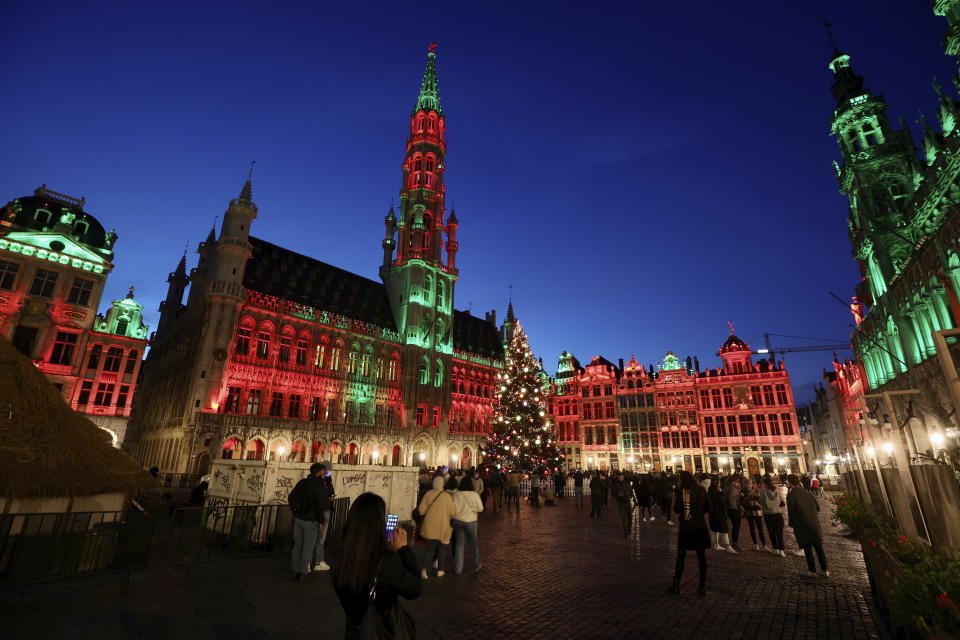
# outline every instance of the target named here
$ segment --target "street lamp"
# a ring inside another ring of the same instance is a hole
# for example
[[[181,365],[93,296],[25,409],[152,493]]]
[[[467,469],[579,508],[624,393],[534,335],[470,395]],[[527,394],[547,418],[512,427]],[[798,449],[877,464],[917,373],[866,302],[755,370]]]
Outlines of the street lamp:
[[[944,441],[944,435],[938,432],[934,432],[929,435],[931,441],[938,449],[942,448]]]
[[[377,464],[377,460],[379,456],[379,452],[375,449],[372,453],[373,464]]]
[[[885,442],[882,446],[889,457],[892,454],[893,450],[893,444],[889,442]]]
[[[875,449],[871,446],[866,448],[866,452],[868,456],[873,457],[875,456]]]
[[[282,457],[284,455],[285,451],[285,447],[281,446],[277,449],[278,456]]]

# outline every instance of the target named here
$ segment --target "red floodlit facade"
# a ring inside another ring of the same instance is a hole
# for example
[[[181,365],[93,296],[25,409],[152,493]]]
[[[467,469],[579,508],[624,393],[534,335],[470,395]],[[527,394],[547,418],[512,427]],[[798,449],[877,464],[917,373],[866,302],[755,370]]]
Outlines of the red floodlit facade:
[[[558,438],[571,468],[624,468],[653,471],[685,469],[692,471],[730,472],[738,469],[750,474],[804,469],[802,441],[796,420],[793,397],[788,374],[781,363],[772,364],[765,359],[753,364],[750,347],[732,334],[720,349],[721,367],[700,372],[698,360],[682,362],[669,350],[658,370],[644,368],[632,356],[628,364],[617,367],[599,357],[581,372],[569,364],[576,361],[568,354],[561,354],[557,377],[552,383],[548,407],[558,427]],[[576,398],[582,403],[579,418],[579,432],[566,426],[572,422],[566,409]],[[605,396],[607,381],[613,381],[613,397]],[[603,425],[603,443],[597,444],[597,428]],[[610,418],[607,400],[613,400],[614,415]],[[599,401],[603,418],[596,418],[596,406]],[[611,446],[611,427],[615,427],[615,445]],[[588,436],[584,428],[588,426],[594,431]]]
[[[468,467],[477,463],[479,441],[490,429],[496,377],[502,365],[503,345],[493,312],[484,319],[454,309],[458,219],[453,211],[444,220],[445,120],[438,94],[434,52],[430,53],[418,101],[412,113],[402,170],[399,210],[387,213],[379,283],[249,235],[257,213],[250,179],[225,213],[219,237],[212,231],[198,249],[198,263],[188,276],[184,262],[168,278],[170,285],[125,446],[144,465],[157,465],[164,473],[205,473],[212,458],[291,460],[390,465],[445,464]],[[186,304],[182,302],[188,283],[190,288]]]
[[[31,195],[11,201],[0,212],[0,332],[22,353],[33,359],[74,410],[85,414],[108,433],[116,446],[122,441],[147,340],[148,327],[141,323],[142,306],[133,301],[133,288],[124,300],[115,300],[105,316],[97,314],[107,277],[113,268],[115,232],[107,232],[93,216],[83,210],[86,201],[58,193],[41,186]]]

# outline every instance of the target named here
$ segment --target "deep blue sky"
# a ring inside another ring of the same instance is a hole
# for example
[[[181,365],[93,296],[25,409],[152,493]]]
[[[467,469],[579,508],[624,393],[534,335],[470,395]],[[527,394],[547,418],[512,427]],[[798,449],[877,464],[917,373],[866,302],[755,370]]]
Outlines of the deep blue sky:
[[[508,283],[512,283],[515,308],[550,373],[564,348],[586,363],[594,355],[659,363],[667,349],[713,366],[729,320],[747,341],[769,333],[846,339],[850,315],[826,291],[849,297],[859,277],[846,235],[846,199],[838,193],[830,162],[840,155],[827,127],[831,108],[829,53],[821,16],[828,13],[839,43],[875,93],[884,93],[894,119],[903,114],[916,132],[917,107],[932,115],[936,100],[929,81],[936,74],[946,87],[956,67],[938,45],[946,24],[923,2],[876,0],[720,3],[702,0],[690,3],[391,3],[257,2],[127,3],[5,2],[0,53],[0,139],[3,143],[0,199],[27,195],[40,184],[87,199],[87,210],[120,233],[106,300],[121,296],[132,283],[153,327],[170,272],[189,240],[192,253],[243,183],[251,157],[257,158],[253,196],[260,210],[253,234],[376,280],[384,215],[399,189],[408,118],[418,92],[428,42],[438,41],[439,87],[448,125],[447,193],[460,218],[456,307],[505,312]],[[798,401],[808,399],[830,352],[787,355]],[[811,344],[791,338],[775,338],[775,345]]]

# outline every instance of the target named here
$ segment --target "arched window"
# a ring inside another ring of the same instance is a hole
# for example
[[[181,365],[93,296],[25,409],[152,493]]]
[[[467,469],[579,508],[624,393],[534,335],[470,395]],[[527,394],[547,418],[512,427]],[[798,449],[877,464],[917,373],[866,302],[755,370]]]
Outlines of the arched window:
[[[421,385],[425,385],[429,383],[429,359],[425,357],[420,364],[419,369],[419,382]]]
[[[34,216],[34,221],[45,227],[50,225],[52,217],[52,213],[50,211],[43,209],[36,209]]]
[[[388,382],[397,382],[399,378],[400,371],[399,362],[399,355],[396,353],[394,353],[391,358],[388,367]]]
[[[423,132],[424,130],[424,118],[422,114],[417,117],[416,126],[416,131],[419,132]]]
[[[263,440],[256,438],[251,441],[248,444],[246,452],[246,459],[251,460],[264,460],[265,446]]]
[[[425,175],[424,184],[426,188],[433,189],[434,185],[435,159],[431,156],[427,156],[425,163]]]
[[[221,453],[221,459],[239,459],[241,447],[240,441],[236,438],[230,438],[224,442]]]
[[[423,217],[424,227],[422,247],[424,250],[428,250],[431,246],[433,233],[433,218],[431,212],[424,212]],[[427,290],[431,290],[429,286]]]
[[[443,363],[438,360],[436,364],[435,374],[434,379],[434,386],[439,388],[442,384],[443,380]]]
[[[423,157],[419,154],[414,156],[413,161],[413,173],[412,184],[413,188],[418,188],[422,185],[423,177]]]
[[[440,345],[444,339],[444,321],[442,317],[438,317],[436,321],[436,333],[435,344]]]
[[[442,279],[438,278],[437,284],[436,299],[436,305],[438,308],[443,306],[444,302],[445,292],[445,285]]]

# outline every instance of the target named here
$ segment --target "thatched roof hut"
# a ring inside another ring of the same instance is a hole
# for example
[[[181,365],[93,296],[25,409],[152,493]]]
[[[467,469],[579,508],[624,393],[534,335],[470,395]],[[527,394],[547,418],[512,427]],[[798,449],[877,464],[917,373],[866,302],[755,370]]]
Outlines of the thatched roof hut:
[[[84,416],[73,411],[64,401],[60,393],[34,365],[31,360],[19,353],[6,338],[0,335],[0,502],[5,503],[0,511],[9,510],[11,501],[31,501],[54,498],[73,498],[103,494],[118,494],[129,496],[138,489],[156,486],[156,481],[125,453],[110,446],[109,435]]]

